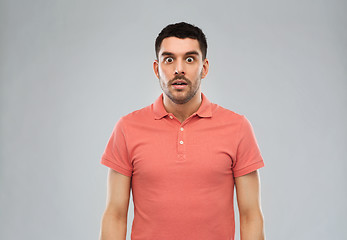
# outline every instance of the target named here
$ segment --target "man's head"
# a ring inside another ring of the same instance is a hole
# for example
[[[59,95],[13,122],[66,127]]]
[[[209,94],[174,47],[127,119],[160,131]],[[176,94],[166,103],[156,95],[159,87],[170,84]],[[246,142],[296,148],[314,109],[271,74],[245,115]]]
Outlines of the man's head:
[[[192,25],[185,23],[178,23],[169,25],[163,29],[156,39],[156,52],[157,58],[153,64],[154,71],[160,83],[161,88],[165,94],[173,103],[180,104],[188,103],[193,97],[199,99],[201,79],[207,75],[209,64],[206,55],[207,46],[205,36],[200,29]]]
[[[200,49],[202,53],[202,58],[205,59],[207,55],[207,43],[205,35],[200,28],[199,28],[195,26],[184,22],[180,22],[180,23],[171,24],[167,26],[163,29],[162,30],[157,37],[155,43],[155,49],[157,60],[158,56],[162,42],[165,38],[172,37],[176,37],[182,39],[187,38],[196,39],[199,43]]]

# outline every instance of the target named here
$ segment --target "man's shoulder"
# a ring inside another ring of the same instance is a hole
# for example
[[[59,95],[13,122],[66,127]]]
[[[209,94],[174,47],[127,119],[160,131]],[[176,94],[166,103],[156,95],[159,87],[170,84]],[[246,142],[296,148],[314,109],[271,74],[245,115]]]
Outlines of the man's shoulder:
[[[153,118],[153,113],[152,108],[153,103],[149,105],[133,111],[128,113],[128,114],[122,116],[120,120],[121,120],[124,122],[136,122],[140,121],[142,122],[150,119]]]
[[[217,104],[213,103],[212,102],[212,106],[213,112],[216,117],[228,120],[233,120],[242,121],[245,116],[244,115],[229,109]]]

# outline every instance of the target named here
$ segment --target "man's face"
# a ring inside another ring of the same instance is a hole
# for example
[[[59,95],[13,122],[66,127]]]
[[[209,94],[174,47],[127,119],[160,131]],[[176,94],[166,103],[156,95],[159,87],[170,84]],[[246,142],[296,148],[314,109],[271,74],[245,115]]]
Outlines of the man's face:
[[[208,60],[206,59],[202,60],[202,53],[200,49],[198,40],[189,38],[182,39],[174,37],[168,37],[163,40],[158,55],[158,60],[155,60],[153,65],[155,73],[160,83],[162,89],[166,96],[172,100],[175,104],[184,104],[193,98],[198,91],[200,92],[200,87],[201,79],[207,75],[208,69]]]

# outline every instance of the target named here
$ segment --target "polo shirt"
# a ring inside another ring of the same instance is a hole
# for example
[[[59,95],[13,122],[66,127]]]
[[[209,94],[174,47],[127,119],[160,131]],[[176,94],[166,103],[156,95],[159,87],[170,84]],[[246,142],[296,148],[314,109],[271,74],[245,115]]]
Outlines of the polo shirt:
[[[132,178],[131,184],[134,206],[134,216],[132,224],[131,240],[233,240],[235,233],[234,210],[234,178],[244,175],[265,166],[251,125],[246,117],[211,102],[201,92],[202,102],[198,110],[181,123],[173,114],[166,111],[163,104],[163,92],[153,104],[130,113],[120,118],[113,130],[101,159],[102,164],[122,174]]]

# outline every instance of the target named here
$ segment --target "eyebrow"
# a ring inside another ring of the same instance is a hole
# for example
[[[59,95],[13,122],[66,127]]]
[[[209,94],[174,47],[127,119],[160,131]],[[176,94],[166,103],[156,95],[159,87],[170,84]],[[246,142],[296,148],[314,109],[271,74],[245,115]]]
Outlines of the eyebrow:
[[[186,52],[185,55],[198,55],[200,54],[196,51],[188,51],[190,52]],[[174,54],[170,52],[164,52],[160,55],[163,56],[173,56]]]
[[[185,54],[186,55],[198,55],[200,54],[196,51],[190,51]]]
[[[175,55],[173,53],[169,52],[164,52],[160,55],[165,56],[170,56]]]

